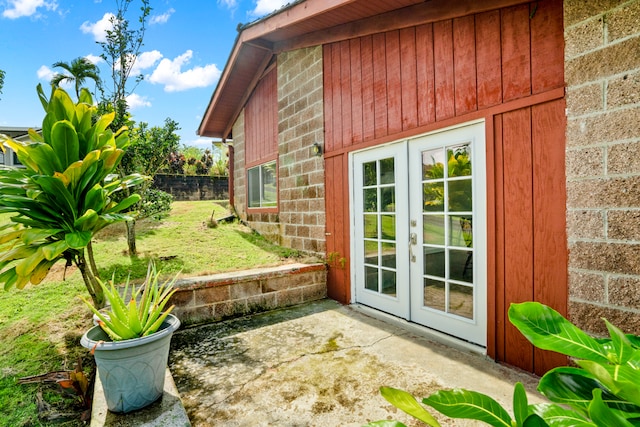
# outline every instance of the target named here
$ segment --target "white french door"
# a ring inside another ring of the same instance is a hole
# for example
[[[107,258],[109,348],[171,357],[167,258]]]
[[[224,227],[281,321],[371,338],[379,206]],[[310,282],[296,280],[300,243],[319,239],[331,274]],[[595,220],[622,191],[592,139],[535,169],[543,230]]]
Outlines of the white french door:
[[[478,122],[351,154],[352,225],[354,230],[352,268],[355,301],[481,346],[486,346],[486,215],[485,132],[483,122]]]

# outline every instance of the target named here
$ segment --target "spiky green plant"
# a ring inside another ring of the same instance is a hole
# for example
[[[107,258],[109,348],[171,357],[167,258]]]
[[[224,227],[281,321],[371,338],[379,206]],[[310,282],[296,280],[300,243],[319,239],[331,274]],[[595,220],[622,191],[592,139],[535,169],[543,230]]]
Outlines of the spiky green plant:
[[[117,203],[110,197],[116,192],[142,183],[147,178],[137,174],[121,178],[113,173],[129,143],[127,127],[123,127],[115,133],[108,128],[114,118],[114,113],[97,116],[97,109],[88,90],[83,89],[78,102],[74,103],[67,93],[59,88],[53,88],[48,100],[39,84],[36,90],[46,113],[40,133],[29,129],[30,141],[19,141],[0,134],[0,149],[13,149],[24,168],[0,167],[0,213],[12,213],[10,223],[0,225],[0,280],[6,290],[12,287],[23,288],[27,283],[40,284],[57,261],[65,260],[68,267],[73,264],[79,268],[88,291],[97,307],[104,306],[104,295],[96,280],[97,272],[91,249],[91,239],[100,230],[110,224],[128,219],[122,212],[139,200],[141,196],[134,194]],[[85,255],[85,249],[89,255],[89,263]]]
[[[100,311],[86,299],[81,298],[99,319],[99,325],[109,336],[114,341],[143,337],[156,332],[175,305],[173,305],[163,312],[164,308],[171,297],[176,291],[173,286],[177,277],[159,284],[159,273],[156,269],[155,265],[152,261],[148,267],[146,281],[136,289],[128,280],[120,293],[116,287],[113,280],[106,284],[98,279],[98,281],[111,305],[110,309],[104,313]]]

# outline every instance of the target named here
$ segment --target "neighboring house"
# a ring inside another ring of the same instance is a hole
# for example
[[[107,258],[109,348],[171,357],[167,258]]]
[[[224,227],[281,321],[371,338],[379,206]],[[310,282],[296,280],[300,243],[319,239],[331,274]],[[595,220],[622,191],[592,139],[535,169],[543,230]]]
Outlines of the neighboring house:
[[[269,16],[240,28],[236,42],[197,133],[233,142],[230,194],[236,210],[254,229],[282,245],[323,255],[329,264],[327,294],[342,303],[358,303],[414,322],[485,349],[490,357],[540,374],[566,359],[534,349],[507,321],[509,303],[532,300],[548,304],[594,333],[605,333],[601,315],[628,331],[640,332],[640,68],[640,1],[615,2],[490,0],[473,2],[457,0],[300,0]]]
[[[8,136],[15,140],[22,141],[30,141],[28,134],[29,127],[0,127],[0,133]],[[7,147],[5,152],[0,151],[0,165],[11,166],[23,166],[19,161],[15,152]],[[35,129],[39,132],[41,129]]]

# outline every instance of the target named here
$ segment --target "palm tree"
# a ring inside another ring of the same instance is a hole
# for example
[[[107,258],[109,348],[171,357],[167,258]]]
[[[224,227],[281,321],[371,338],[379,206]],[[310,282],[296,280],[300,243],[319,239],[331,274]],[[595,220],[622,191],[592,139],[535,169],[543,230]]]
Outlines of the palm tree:
[[[57,87],[64,81],[74,82],[75,86],[75,91],[78,98],[80,94],[80,90],[86,79],[92,79],[96,84],[97,89],[101,89],[101,80],[98,67],[87,59],[83,57],[78,57],[69,64],[64,62],[57,62],[52,66],[55,68],[59,67],[67,71],[68,74],[57,73],[51,80],[51,84]]]

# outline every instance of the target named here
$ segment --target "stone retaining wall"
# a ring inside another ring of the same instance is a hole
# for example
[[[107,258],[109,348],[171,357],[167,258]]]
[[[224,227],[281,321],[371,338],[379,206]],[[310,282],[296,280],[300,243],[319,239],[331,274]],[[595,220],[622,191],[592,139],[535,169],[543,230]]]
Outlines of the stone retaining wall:
[[[153,187],[166,192],[172,195],[176,201],[220,200],[228,200],[229,196],[228,187],[228,177],[197,176],[187,175],[174,175],[156,174],[154,177]]]
[[[173,313],[179,318],[184,326],[216,321],[275,309],[326,298],[326,268],[324,264],[301,264],[297,263],[275,267],[223,273],[182,280],[176,283],[178,290],[171,299],[171,303],[177,305]]]

